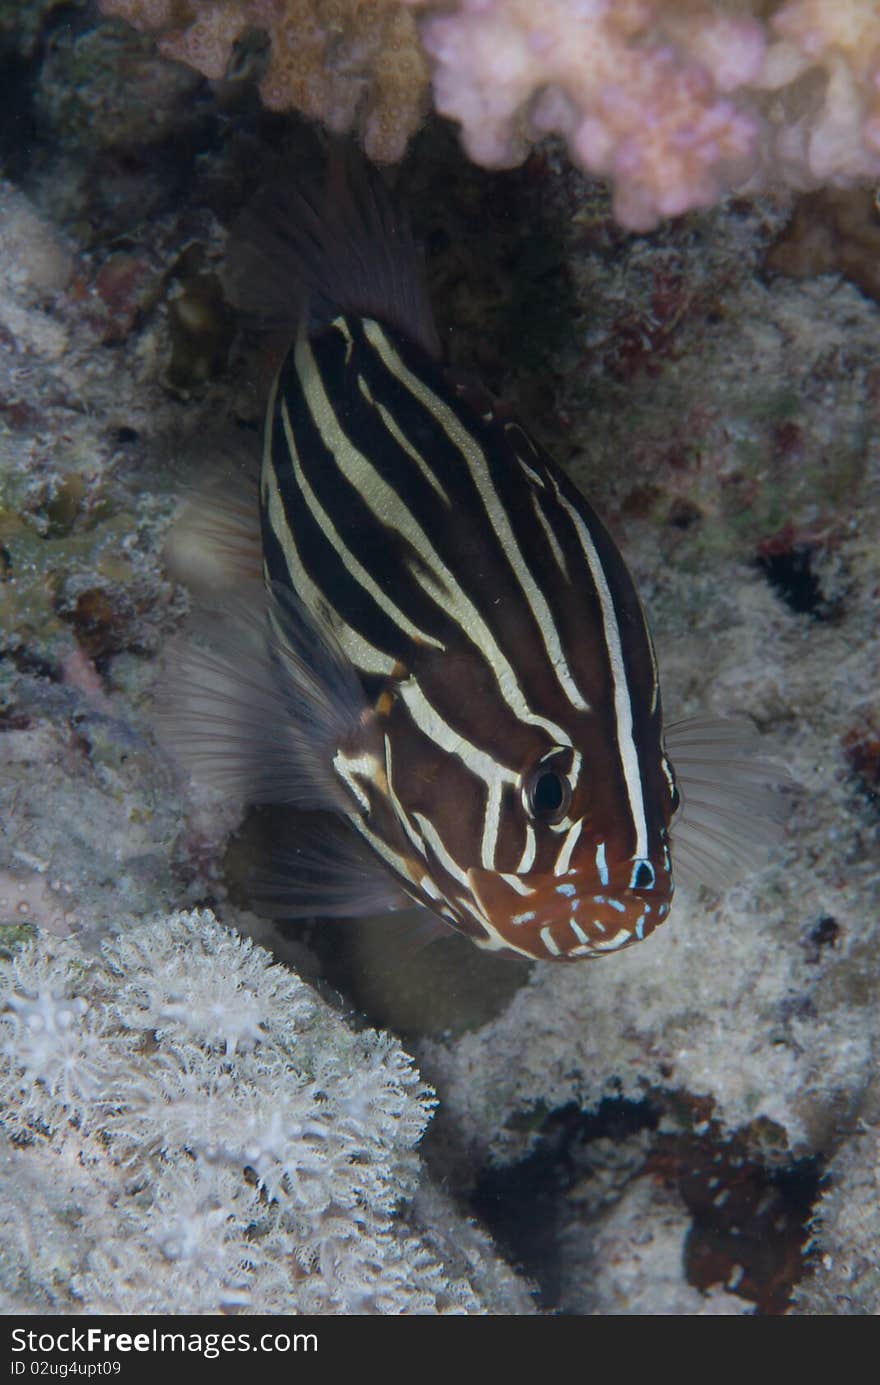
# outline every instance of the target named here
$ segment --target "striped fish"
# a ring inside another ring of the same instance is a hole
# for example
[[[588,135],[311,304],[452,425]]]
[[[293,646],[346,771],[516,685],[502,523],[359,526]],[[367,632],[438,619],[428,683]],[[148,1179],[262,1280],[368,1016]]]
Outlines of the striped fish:
[[[314,813],[313,828],[290,855],[275,893],[277,913],[351,914],[415,904],[497,955],[552,961],[599,956],[648,937],[669,913],[673,890],[670,834],[681,796],[666,747],[656,658],[637,592],[620,552],[586,499],[518,421],[480,388],[456,381],[443,367],[418,252],[380,181],[349,167],[322,199],[293,193],[241,232],[237,280],[266,273],[296,325],[268,401],[258,499],[259,539],[243,539],[248,510],[199,501],[175,540],[178,553],[194,545],[196,528],[211,533],[242,590],[260,569],[263,587],[224,609],[213,651],[189,645],[180,662],[172,738],[191,764],[257,802],[285,802]],[[702,822],[691,834],[690,862],[709,878],[740,842],[742,821],[763,797],[737,732],[698,722],[678,734]],[[716,796],[715,772],[724,764],[727,780]]]

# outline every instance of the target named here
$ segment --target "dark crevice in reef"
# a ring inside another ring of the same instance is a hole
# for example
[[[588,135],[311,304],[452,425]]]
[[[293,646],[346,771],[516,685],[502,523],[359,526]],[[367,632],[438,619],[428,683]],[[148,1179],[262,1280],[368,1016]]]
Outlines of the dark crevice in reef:
[[[0,50],[0,162],[3,166],[5,176],[18,182],[28,169],[37,129],[33,106],[34,77],[39,64],[34,60],[24,60]]]
[[[561,1289],[560,1233],[562,1226],[565,1195],[584,1176],[585,1154],[590,1143],[601,1138],[621,1141],[643,1130],[654,1131],[661,1113],[649,1103],[610,1099],[602,1102],[596,1111],[586,1112],[571,1104],[549,1115],[543,1124],[540,1142],[536,1150],[519,1164],[487,1168],[479,1175],[471,1202],[472,1209],[488,1227],[504,1255],[538,1286],[538,1306],[547,1311],[559,1308]]]
[[[758,1315],[784,1314],[794,1287],[806,1270],[809,1219],[820,1188],[822,1169],[818,1159],[803,1159],[779,1166],[777,1153],[765,1164],[747,1137],[726,1136],[708,1121],[674,1133],[660,1127],[660,1118],[678,1108],[659,1093],[654,1101],[605,1100],[591,1113],[570,1105],[544,1119],[539,1147],[517,1165],[486,1169],[479,1176],[471,1204],[510,1261],[538,1286],[538,1303],[544,1311],[572,1311],[563,1300],[563,1245],[575,1230],[584,1243],[589,1243],[591,1224],[570,1194],[592,1177],[591,1148],[598,1141],[622,1144],[644,1134],[644,1152],[638,1154],[618,1183],[615,1196],[621,1197],[631,1179],[649,1178],[677,1194],[693,1221],[683,1249],[686,1281],[703,1292],[717,1285],[753,1304]],[[592,1215],[595,1226],[612,1205],[606,1200]],[[607,1152],[598,1161],[607,1164]]]
[[[771,587],[793,612],[810,616],[819,621],[835,621],[843,615],[841,597],[830,597],[823,587],[817,564],[829,552],[829,544],[806,537],[797,537],[787,528],[761,543],[755,562]]]
[[[795,546],[786,552],[760,556],[758,562],[770,585],[793,611],[812,615],[821,620],[827,605],[818,579],[812,570],[812,550],[805,546]]]
[[[43,134],[35,105],[40,73],[54,34],[68,28],[79,30],[89,23],[82,4],[70,3],[50,6],[33,32],[32,43],[23,45],[30,51],[17,52],[13,34],[0,34],[0,163],[3,169],[3,177],[15,183],[21,182],[30,170],[35,150]]]

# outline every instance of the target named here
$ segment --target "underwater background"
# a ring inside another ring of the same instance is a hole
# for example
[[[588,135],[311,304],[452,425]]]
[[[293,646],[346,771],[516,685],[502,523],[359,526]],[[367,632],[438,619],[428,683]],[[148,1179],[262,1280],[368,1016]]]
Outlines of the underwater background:
[[[880,1086],[877,1079],[880,908],[880,447],[878,112],[880,22],[867,2],[716,6],[660,0],[595,11],[588,44],[571,49],[577,6],[549,3],[541,46],[526,4],[356,5],[352,1],[0,3],[0,1203],[2,1311],[683,1314],[876,1313],[880,1308]],[[522,417],[608,522],[634,575],[656,642],[667,718],[746,713],[796,784],[782,842],[723,892],[680,887],[669,920],[640,947],[566,968],[493,959],[457,936],[420,948],[390,919],[277,926],[248,908],[247,871],[284,820],[188,782],[157,743],[152,708],[190,600],[162,556],[177,507],[209,480],[228,439],[257,440],[273,365],[260,340],[241,331],[220,279],[228,228],[281,150],[292,168],[314,168],[320,148],[312,121],[352,133],[389,174],[424,246],[431,299],[447,355]]]

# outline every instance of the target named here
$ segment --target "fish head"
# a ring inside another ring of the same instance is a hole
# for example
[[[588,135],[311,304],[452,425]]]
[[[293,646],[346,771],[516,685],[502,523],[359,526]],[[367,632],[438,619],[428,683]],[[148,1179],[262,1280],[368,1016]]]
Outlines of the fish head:
[[[644,777],[645,796],[638,813],[597,814],[595,796],[587,794],[580,759],[569,751],[542,757],[523,777],[521,797],[523,810],[530,815],[535,833],[534,862],[516,872],[471,868],[467,874],[474,902],[487,921],[491,948],[503,953],[544,960],[571,960],[604,955],[647,938],[669,914],[674,887],[667,832],[677,805],[677,794],[671,772],[658,757],[658,775]],[[612,791],[599,774],[600,801],[607,805]],[[572,757],[578,773],[571,774]]]
[[[474,899],[490,925],[497,950],[539,960],[573,960],[612,953],[648,937],[668,915],[674,890],[671,872],[665,864],[642,858],[621,863],[615,870],[603,871],[604,885],[595,868],[572,865],[562,876],[533,872],[523,876],[472,868],[467,874]]]

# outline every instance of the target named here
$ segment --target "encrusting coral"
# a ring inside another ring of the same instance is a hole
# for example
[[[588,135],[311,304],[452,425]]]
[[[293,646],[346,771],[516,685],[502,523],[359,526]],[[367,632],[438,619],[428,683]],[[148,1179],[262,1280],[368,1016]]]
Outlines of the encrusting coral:
[[[0,1146],[0,1203],[5,1231],[0,1263],[0,1305],[43,1299],[59,1311],[214,1313],[226,1310],[372,1313],[483,1312],[483,1302],[466,1275],[453,1277],[436,1250],[437,1236],[402,1225],[397,1211],[415,1194],[420,1171],[416,1150],[434,1100],[396,1040],[368,1030],[354,1035],[296,975],[273,962],[269,953],[220,926],[208,912],[179,914],[105,942],[100,955],[88,955],[73,938],[24,948],[0,967],[0,1127],[18,1148]],[[493,1273],[483,1249],[471,1246],[470,1271]]]
[[[429,59],[436,109],[460,123],[467,151],[477,163],[499,168],[521,161],[532,142],[551,132],[562,136],[580,167],[614,184],[616,217],[631,230],[650,230],[662,217],[713,204],[729,189],[783,185],[799,189],[880,178],[880,8],[871,0],[605,0],[585,4],[570,0],[399,0],[102,0],[103,11],[157,34],[160,51],[215,80],[227,75],[235,47],[250,30],[267,34],[271,45],[260,91],[269,109],[302,111],[336,132],[358,131],[369,156],[381,162],[399,160],[424,111]]]
[[[246,0],[101,0],[104,14],[124,18],[141,29],[157,33],[159,50],[167,57],[187,64],[212,80],[226,77],[236,46],[248,32],[259,31],[269,36],[268,64],[260,83],[261,98],[271,111],[296,110],[320,121],[337,134],[357,129],[368,155],[378,163],[400,160],[427,107],[427,62],[419,44],[414,17],[395,0]]]

